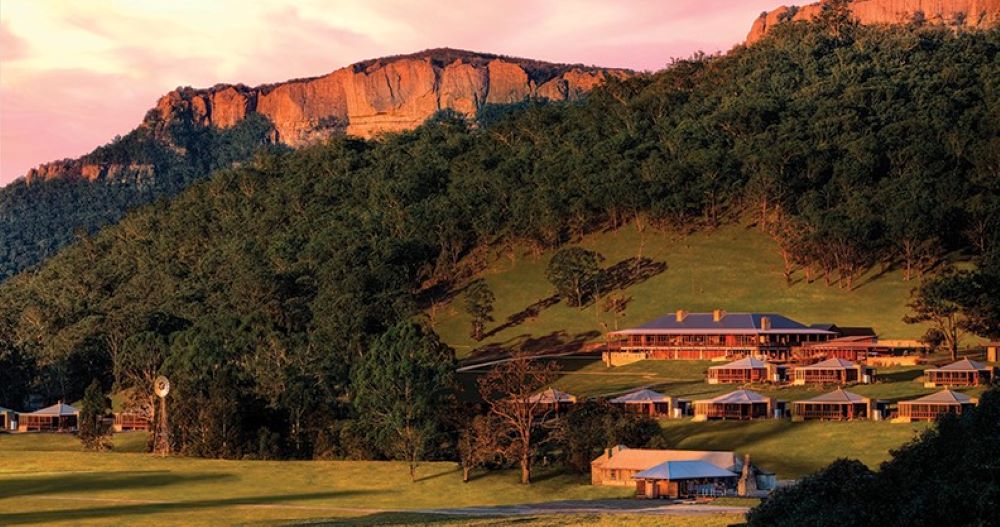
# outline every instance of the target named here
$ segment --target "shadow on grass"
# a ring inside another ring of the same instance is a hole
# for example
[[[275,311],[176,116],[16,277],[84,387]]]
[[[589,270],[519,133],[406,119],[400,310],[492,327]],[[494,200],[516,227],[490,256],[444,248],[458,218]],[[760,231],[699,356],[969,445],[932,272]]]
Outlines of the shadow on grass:
[[[556,331],[539,337],[529,334],[518,335],[502,343],[495,343],[486,345],[472,351],[472,357],[478,360],[507,357],[515,351],[519,351],[533,355],[565,353],[580,351],[586,343],[600,335],[598,331],[593,330],[570,336],[566,331]]]
[[[489,338],[505,330],[522,324],[527,321],[538,317],[542,310],[546,309],[556,304],[560,301],[560,296],[556,294],[551,296],[543,298],[530,305],[521,311],[510,315],[504,323],[489,331],[483,335],[484,339]]]
[[[57,494],[69,492],[90,491],[101,491],[125,489],[146,489],[210,481],[233,479],[232,475],[224,473],[209,473],[193,475],[180,475],[167,471],[135,471],[131,472],[95,472],[65,473],[48,476],[5,478],[0,479],[0,496],[6,498]]]
[[[478,517],[474,516],[422,513],[394,512],[382,512],[362,516],[338,519],[332,518],[305,521],[299,520],[291,520],[287,522],[278,522],[284,525],[335,526],[401,526],[424,525],[467,525],[473,521],[478,526],[501,526],[525,524],[535,521],[532,517]]]
[[[912,382],[923,376],[924,373],[922,369],[913,369],[911,370],[895,371],[884,373],[878,373],[877,376],[880,382],[894,383],[899,382]]]
[[[70,509],[23,512],[0,514],[0,525],[47,524],[57,522],[76,522],[106,518],[112,520],[118,517],[130,517],[164,513],[192,513],[233,506],[264,506],[286,502],[343,497],[370,493],[366,491],[337,491],[268,496],[263,496],[169,502],[154,502]]]
[[[632,257],[621,261],[604,270],[603,275],[603,282],[600,293],[605,294],[615,290],[623,290],[643,282],[666,271],[668,267],[666,262],[655,261],[647,257]]]
[[[669,447],[677,447],[686,439],[695,438],[696,445],[686,444],[685,448],[731,450],[745,449],[747,445],[756,444],[787,432],[790,423],[778,421],[765,421],[769,426],[751,426],[751,423],[757,423],[762,421],[711,421],[707,422],[690,422],[670,426],[664,429],[661,435]]]
[[[454,467],[456,468],[449,469],[426,475],[418,477],[413,482],[421,482],[435,479],[446,476],[455,474],[461,472],[461,469],[458,467]]]

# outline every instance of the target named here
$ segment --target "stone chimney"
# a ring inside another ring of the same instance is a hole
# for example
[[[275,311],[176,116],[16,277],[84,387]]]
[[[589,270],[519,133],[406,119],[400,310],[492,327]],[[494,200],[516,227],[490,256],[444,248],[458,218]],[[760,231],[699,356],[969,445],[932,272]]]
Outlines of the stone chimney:
[[[762,316],[760,320],[761,328],[762,331],[766,331],[771,329],[771,322],[770,318],[766,316]]]
[[[686,317],[688,313],[684,310],[677,310],[675,314],[677,323],[682,322],[683,322]]]
[[[740,496],[750,496],[756,492],[757,488],[752,466],[750,462],[750,457],[748,453],[745,457],[740,477],[738,481],[737,490],[737,494]]]
[[[717,323],[719,322],[725,317],[726,313],[724,310],[720,309],[716,309],[714,310],[713,311],[713,321]]]

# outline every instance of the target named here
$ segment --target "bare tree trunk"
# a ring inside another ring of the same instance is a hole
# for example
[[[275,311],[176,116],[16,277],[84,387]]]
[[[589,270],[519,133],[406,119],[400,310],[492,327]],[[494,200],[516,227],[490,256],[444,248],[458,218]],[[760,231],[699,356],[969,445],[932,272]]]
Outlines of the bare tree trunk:
[[[521,484],[530,484],[530,458],[529,453],[526,451],[522,453],[520,462],[521,468]]]

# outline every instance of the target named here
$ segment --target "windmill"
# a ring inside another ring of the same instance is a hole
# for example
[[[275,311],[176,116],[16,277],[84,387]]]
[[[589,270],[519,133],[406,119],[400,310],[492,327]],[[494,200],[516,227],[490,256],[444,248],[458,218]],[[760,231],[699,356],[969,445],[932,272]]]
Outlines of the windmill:
[[[154,429],[153,448],[153,453],[165,456],[171,454],[171,446],[170,435],[167,417],[167,411],[165,399],[170,390],[170,382],[166,377],[161,375],[156,378],[153,383],[153,390],[159,399],[159,408],[156,414],[156,425]]]

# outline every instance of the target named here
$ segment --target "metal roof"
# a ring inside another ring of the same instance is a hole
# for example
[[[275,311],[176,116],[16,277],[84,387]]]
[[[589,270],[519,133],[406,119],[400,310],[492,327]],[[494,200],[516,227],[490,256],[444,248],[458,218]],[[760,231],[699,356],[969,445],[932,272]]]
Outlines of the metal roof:
[[[709,369],[766,369],[768,365],[767,362],[757,359],[748,357],[729,363],[710,367]]]
[[[767,403],[771,399],[756,392],[748,390],[737,390],[729,393],[724,394],[709,400],[705,400],[695,401],[695,403],[703,403],[707,402],[711,403],[728,404],[736,404]]]
[[[857,368],[857,364],[853,362],[838,358],[832,358],[821,362],[806,366],[799,366],[795,369],[852,369]]]
[[[577,400],[576,396],[551,388],[549,388],[529,397],[528,400],[531,403],[551,404],[556,403],[573,403]]]
[[[953,391],[949,389],[946,389],[914,400],[904,401],[900,403],[942,404],[969,404],[974,402],[971,397],[962,393]]]
[[[839,388],[831,392],[814,397],[805,401],[795,401],[798,402],[836,403],[867,403],[869,399],[854,393]]]
[[[76,415],[80,412],[72,406],[60,402],[51,406],[26,414],[29,415],[54,416],[65,416]]]
[[[690,461],[667,461],[651,468],[640,472],[632,476],[636,479],[678,480],[708,478],[734,478],[739,476],[735,473],[710,463],[698,460]]]
[[[608,402],[615,403],[663,403],[670,402],[671,398],[653,390],[645,389],[641,389],[612,399]]]
[[[667,315],[648,322],[637,327],[614,332],[616,334],[730,334],[793,333],[834,335],[834,332],[823,329],[809,327],[781,315],[773,313],[725,313],[717,323],[712,312],[707,313],[690,313],[683,316],[682,320],[678,322],[676,314]],[[760,320],[765,317],[769,319],[770,329],[765,331]]]
[[[622,446],[611,449],[612,454],[609,458],[606,452],[591,463],[606,469],[645,470],[667,461],[691,461],[696,460],[710,463],[721,468],[735,470],[741,461],[734,452],[728,451],[663,450],[657,449],[630,449]]]
[[[964,358],[961,360],[936,369],[940,371],[978,371],[991,369],[990,367],[982,363]]]

